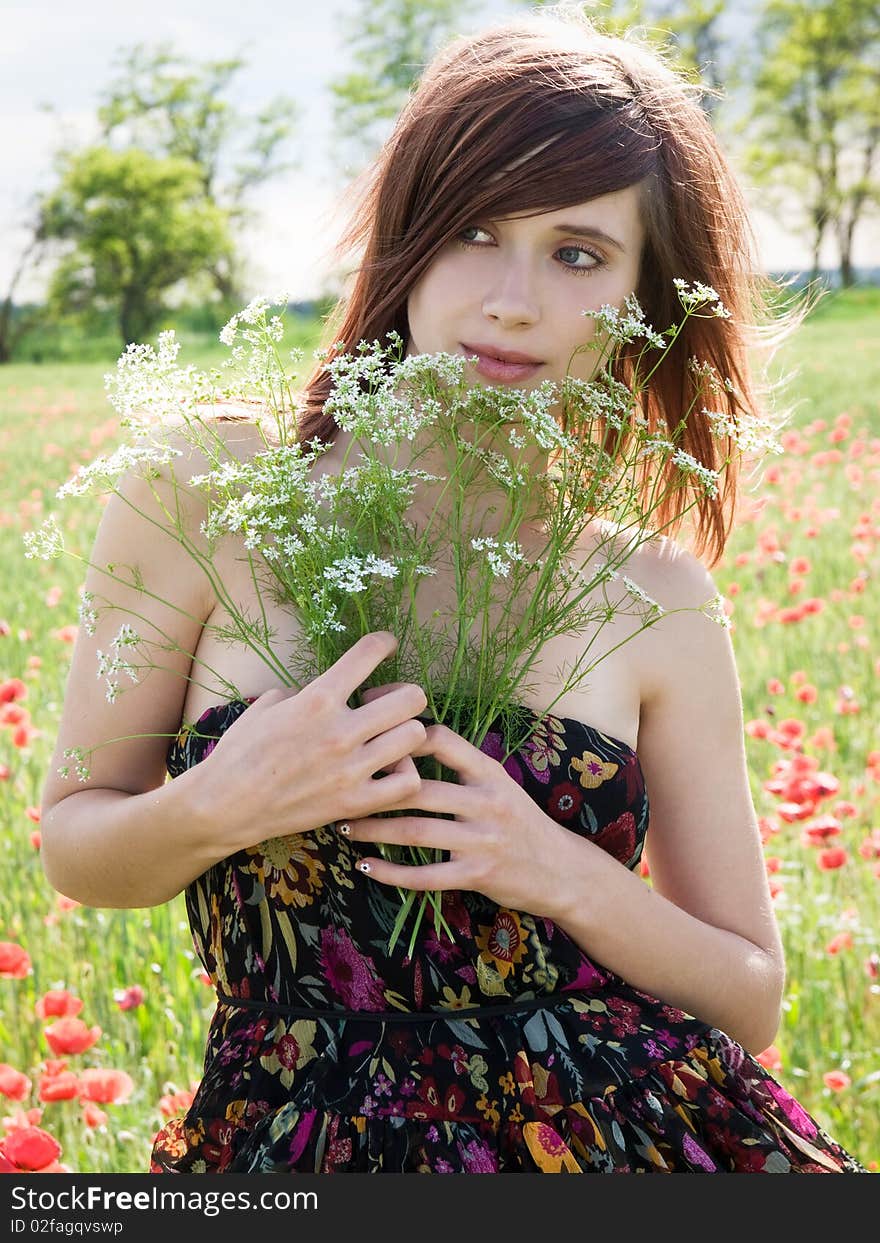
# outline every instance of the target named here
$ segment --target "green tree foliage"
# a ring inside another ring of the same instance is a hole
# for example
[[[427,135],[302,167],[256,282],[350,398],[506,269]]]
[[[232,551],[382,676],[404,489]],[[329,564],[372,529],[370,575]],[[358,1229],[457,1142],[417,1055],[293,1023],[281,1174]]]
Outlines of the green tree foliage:
[[[355,63],[354,71],[331,82],[340,163],[350,175],[375,154],[429,59],[443,42],[457,32],[457,22],[469,11],[464,0],[363,0],[347,42]],[[541,0],[509,0],[511,18],[518,10],[563,7],[581,8],[601,31],[620,35],[633,28],[664,52],[693,81],[710,89],[701,102],[708,112],[716,111],[721,86],[732,67],[731,41],[722,37],[720,22],[729,6],[725,0],[588,0],[580,5],[541,4]]]
[[[842,284],[853,283],[852,250],[855,229],[867,210],[879,202],[878,151],[880,144],[880,13],[875,0],[765,0],[760,14],[758,46],[762,51],[755,68],[753,103],[750,121],[751,144],[746,155],[751,172],[780,206],[806,214],[802,222],[812,233],[813,277],[818,276],[821,246],[826,235],[836,234]]]
[[[701,102],[708,113],[714,116],[720,103],[722,90],[735,72],[736,51],[733,40],[722,32],[722,19],[731,7],[727,0],[584,0],[582,4],[564,6],[581,10],[601,32],[620,37],[632,31],[652,44],[692,81],[708,89]],[[555,8],[554,0],[513,0],[526,9]]]
[[[276,96],[253,115],[246,115],[228,98],[236,77],[247,63],[240,57],[195,63],[175,53],[168,43],[150,47],[140,44],[120,53],[117,74],[102,93],[98,115],[107,145],[117,145],[120,139],[157,157],[186,160],[197,172],[205,198],[226,212],[233,228],[249,219],[248,197],[257,187],[294,164],[282,157],[300,111],[289,97]],[[215,285],[225,302],[238,301],[240,278],[231,250],[212,270]]]
[[[465,9],[464,0],[361,0],[345,44],[350,48],[355,64],[353,71],[330,82],[329,88],[334,98],[334,122],[339,140],[338,159],[348,172],[356,170],[372,156],[385,138],[390,122],[397,116],[424,67],[442,42],[455,32],[455,23]]]
[[[232,249],[226,213],[206,197],[199,165],[180,158],[158,158],[134,148],[121,152],[100,145],[68,156],[62,164],[59,185],[42,203],[41,237],[61,240],[67,247],[53,275],[49,292],[50,305],[58,312],[83,314],[113,308],[125,343],[144,340],[165,313],[167,291],[227,257]]]

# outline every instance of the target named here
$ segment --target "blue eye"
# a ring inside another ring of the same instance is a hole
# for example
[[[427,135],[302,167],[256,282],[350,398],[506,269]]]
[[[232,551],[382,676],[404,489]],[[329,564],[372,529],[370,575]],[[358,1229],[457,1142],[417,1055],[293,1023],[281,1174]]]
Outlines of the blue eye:
[[[588,255],[594,262],[588,266],[575,266],[562,260],[562,266],[568,271],[576,275],[588,275],[605,265],[605,260],[601,255],[585,246],[578,244],[560,247],[555,253],[559,254],[566,251]],[[458,245],[464,248],[479,248],[488,244],[486,243],[465,240],[464,234],[470,232],[488,232],[479,226],[469,226],[460,233],[457,239]]]

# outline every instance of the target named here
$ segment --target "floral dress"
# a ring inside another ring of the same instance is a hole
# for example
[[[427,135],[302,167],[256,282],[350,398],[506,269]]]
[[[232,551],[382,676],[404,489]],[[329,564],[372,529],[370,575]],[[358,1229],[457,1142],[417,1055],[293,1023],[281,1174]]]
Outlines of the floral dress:
[[[264,840],[213,865],[187,887],[185,898],[195,948],[218,994],[206,1044],[203,1077],[187,1114],[170,1120],[154,1138],[151,1173],[411,1172],[415,1173],[866,1172],[735,1039],[630,984],[590,958],[551,920],[501,906],[475,891],[444,891],[441,911],[454,937],[437,933],[428,907],[410,959],[407,925],[391,953],[386,950],[400,902],[395,888],[374,883],[354,869],[360,857],[379,854],[376,844],[351,842],[328,824],[309,832]],[[504,761],[506,770],[555,821],[608,851],[630,870],[639,864],[648,823],[648,798],[637,754],[627,745],[576,719],[532,714],[532,736]],[[209,708],[194,725],[186,723],[168,750],[167,767],[172,778],[200,761],[253,700],[237,699]],[[480,748],[502,760],[502,731],[490,727]]]

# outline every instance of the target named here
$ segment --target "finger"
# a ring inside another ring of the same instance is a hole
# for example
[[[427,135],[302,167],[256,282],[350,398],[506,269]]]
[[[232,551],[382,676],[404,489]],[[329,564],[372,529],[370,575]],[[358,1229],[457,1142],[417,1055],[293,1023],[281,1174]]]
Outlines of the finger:
[[[399,689],[408,684],[403,682],[391,682],[378,686],[368,688],[360,693],[361,704],[364,705],[376,699],[384,696],[395,690]]]
[[[489,764],[498,764],[494,760],[447,726],[437,723],[426,727],[425,740],[412,750],[411,754],[415,756],[433,755],[445,766],[455,771],[464,782],[477,782],[486,776]]]
[[[427,703],[423,690],[414,684],[404,683],[375,698],[373,702],[350,710],[359,740],[364,743],[403,723],[416,719]],[[414,737],[410,737],[404,749],[408,750],[423,738],[424,724],[419,722],[420,727]]]
[[[415,866],[397,864],[387,860],[372,857],[361,861],[355,866],[367,879],[416,891],[458,889],[468,888],[466,871],[462,863],[449,861]]]
[[[409,752],[394,762],[390,760],[373,770],[374,775],[378,773],[399,773],[405,775],[412,781],[414,790],[420,789],[421,778]]]
[[[405,771],[418,777],[418,771],[412,759],[412,748],[421,742],[424,734],[424,725],[412,717],[399,723],[389,723],[387,727],[370,736],[363,744],[363,753],[368,770],[372,773],[387,770],[404,759],[408,760],[412,768],[406,767]],[[421,787],[417,779],[412,788],[413,793]]]
[[[364,635],[335,661],[332,666],[320,676],[320,680],[326,684],[346,702],[383,661],[393,655],[397,648],[398,642],[396,635],[389,631],[374,631]]]
[[[414,816],[401,816],[392,818],[372,817],[349,819],[339,823],[349,827],[349,833],[343,834],[353,841],[368,842],[386,845],[457,851],[467,847],[469,839],[468,833],[460,821],[432,819]]]
[[[382,805],[381,811],[400,811],[415,810],[425,812],[447,813],[465,819],[474,819],[476,814],[473,790],[450,781],[436,781],[421,779],[420,785],[416,793],[400,797],[394,804]]]
[[[391,768],[388,775],[374,780],[371,785],[369,805],[364,810],[371,811],[377,808],[385,810],[388,805],[402,801],[411,803],[417,796],[412,793],[413,788],[418,789],[420,785],[420,777],[411,758],[408,754]]]

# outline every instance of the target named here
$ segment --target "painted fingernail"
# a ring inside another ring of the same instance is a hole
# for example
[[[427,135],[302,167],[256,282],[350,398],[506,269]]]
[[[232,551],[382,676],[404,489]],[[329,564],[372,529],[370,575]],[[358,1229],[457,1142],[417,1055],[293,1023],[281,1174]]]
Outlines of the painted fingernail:
[[[370,872],[370,865],[368,861],[364,860],[357,864],[358,869],[363,873],[366,874]]]
[[[339,832],[346,836],[350,836],[351,832],[351,827],[349,823],[345,821],[337,823],[337,828]]]

